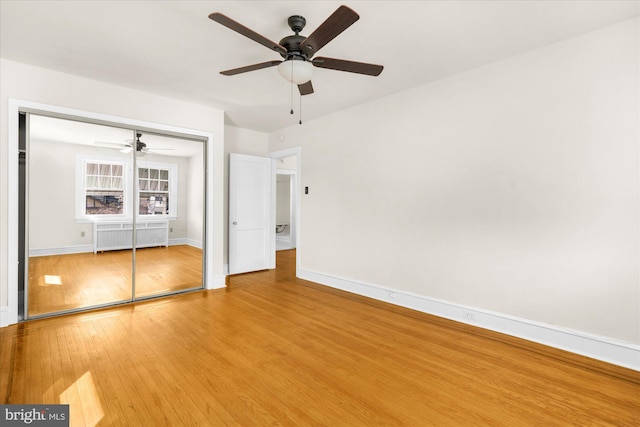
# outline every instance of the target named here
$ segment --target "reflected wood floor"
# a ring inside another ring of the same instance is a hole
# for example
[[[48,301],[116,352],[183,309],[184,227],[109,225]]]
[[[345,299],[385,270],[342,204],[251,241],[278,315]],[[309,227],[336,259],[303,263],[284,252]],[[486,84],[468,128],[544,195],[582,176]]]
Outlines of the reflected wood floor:
[[[227,289],[197,292],[86,313],[33,321],[0,329],[0,403],[70,403],[72,426],[116,425],[359,426],[399,425],[420,426],[492,426],[637,425],[640,415],[640,373],[438,318],[360,297],[294,278],[295,251],[277,252],[278,269],[230,277]]]
[[[28,310],[29,316],[33,316],[123,301],[132,300],[132,250],[126,250],[96,253],[85,253],[35,257],[29,257],[29,277]],[[178,291],[202,286],[202,250],[186,245],[137,249],[136,254],[136,298],[159,294]]]

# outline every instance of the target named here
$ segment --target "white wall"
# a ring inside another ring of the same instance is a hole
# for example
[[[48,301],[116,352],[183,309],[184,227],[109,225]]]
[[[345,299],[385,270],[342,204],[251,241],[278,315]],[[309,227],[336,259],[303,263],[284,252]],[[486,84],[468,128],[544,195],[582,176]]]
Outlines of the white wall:
[[[8,214],[9,210],[8,199],[8,102],[10,98],[118,117],[179,128],[192,129],[213,134],[214,138],[211,168],[215,187],[211,189],[214,228],[218,230],[213,243],[213,257],[209,266],[212,276],[223,276],[223,247],[222,232],[224,156],[223,152],[224,130],[224,111],[163,97],[139,91],[2,59],[0,65],[0,160],[0,311],[6,312],[8,283]]]
[[[76,221],[76,160],[78,154],[113,158],[114,149],[31,139],[29,157],[30,180],[29,185],[30,194],[29,207],[29,248],[31,252],[47,254],[57,253],[91,251],[93,243],[93,229],[91,223]],[[189,158],[160,156],[148,153],[142,161],[176,164],[178,169],[177,189],[178,199],[173,201],[177,207],[178,217],[170,222],[170,227],[174,230],[168,234],[170,239],[187,239],[198,247],[202,244],[203,203],[202,182],[202,156],[195,156],[199,161],[192,162]],[[198,210],[192,214],[191,209]],[[85,232],[84,238],[80,232]]]
[[[539,324],[637,346],[640,342],[639,231],[638,20],[635,19],[428,84],[402,93],[269,134],[269,151],[302,146],[302,187],[309,186],[309,195],[301,194],[300,268],[324,277],[420,297]]]
[[[39,252],[46,250],[46,254],[58,252],[63,253],[68,249],[82,247],[89,250],[93,243],[92,235],[93,231],[91,224],[76,222],[76,156],[79,145],[35,140],[30,141],[29,154],[29,213],[28,217],[29,231],[29,250]],[[86,146],[88,151],[95,155],[99,153],[103,155],[112,150],[97,148]],[[80,236],[82,232],[86,233],[84,237]],[[84,251],[81,249],[73,252]]]
[[[295,171],[297,168],[297,156],[292,156],[280,159],[277,160],[276,167],[278,169]]]

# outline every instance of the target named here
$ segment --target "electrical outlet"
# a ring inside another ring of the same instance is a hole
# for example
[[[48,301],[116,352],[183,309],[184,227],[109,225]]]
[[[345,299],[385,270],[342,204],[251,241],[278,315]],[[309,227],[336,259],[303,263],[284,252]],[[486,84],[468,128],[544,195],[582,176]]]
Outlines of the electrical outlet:
[[[80,235],[81,233],[81,237],[85,237],[85,231],[81,231]]]
[[[468,321],[476,321],[476,316],[474,312],[466,311],[464,312],[463,313],[463,318]]]

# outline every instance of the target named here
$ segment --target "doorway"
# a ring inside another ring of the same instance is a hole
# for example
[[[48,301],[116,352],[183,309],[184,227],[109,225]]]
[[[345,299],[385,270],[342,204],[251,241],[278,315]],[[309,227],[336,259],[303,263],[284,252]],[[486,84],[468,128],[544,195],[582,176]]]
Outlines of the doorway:
[[[25,135],[24,160],[20,165],[19,195],[24,209],[19,218],[22,247],[18,289],[22,298],[19,302],[18,319],[24,320],[94,308],[204,288],[205,279],[205,218],[206,140],[185,135],[169,135],[147,128],[143,129],[35,113],[21,113],[20,133]]]
[[[284,250],[295,249],[297,245],[296,232],[296,221],[297,187],[296,171],[291,169],[279,168],[291,162],[295,168],[295,156],[276,160],[278,169],[276,169],[276,251]]]
[[[298,267],[300,265],[301,243],[302,242],[300,230],[300,205],[301,159],[301,147],[295,147],[269,153],[267,156],[275,160],[276,166],[276,206],[274,210],[276,214],[276,249],[281,251],[295,249],[291,252],[295,261],[296,276]],[[289,184],[288,188],[289,198],[282,196],[281,201],[280,217],[278,215],[278,189],[281,188],[284,195],[287,193],[287,179]],[[289,223],[283,232],[277,233],[285,227],[277,227],[286,223],[288,217]],[[288,228],[289,236],[285,235]],[[287,217],[287,205],[289,214]],[[284,183],[278,185],[279,181]],[[278,235],[282,236],[278,240]]]

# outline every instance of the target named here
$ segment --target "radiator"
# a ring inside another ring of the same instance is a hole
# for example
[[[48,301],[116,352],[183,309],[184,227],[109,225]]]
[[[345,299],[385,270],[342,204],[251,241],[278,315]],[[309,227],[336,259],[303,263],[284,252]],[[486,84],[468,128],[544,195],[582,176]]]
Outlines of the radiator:
[[[94,223],[94,234],[93,238],[94,246],[94,253],[101,251],[128,249],[132,249],[133,225],[131,222],[102,222],[100,223]],[[169,221],[136,222],[136,248],[164,246],[168,246],[168,241]]]

